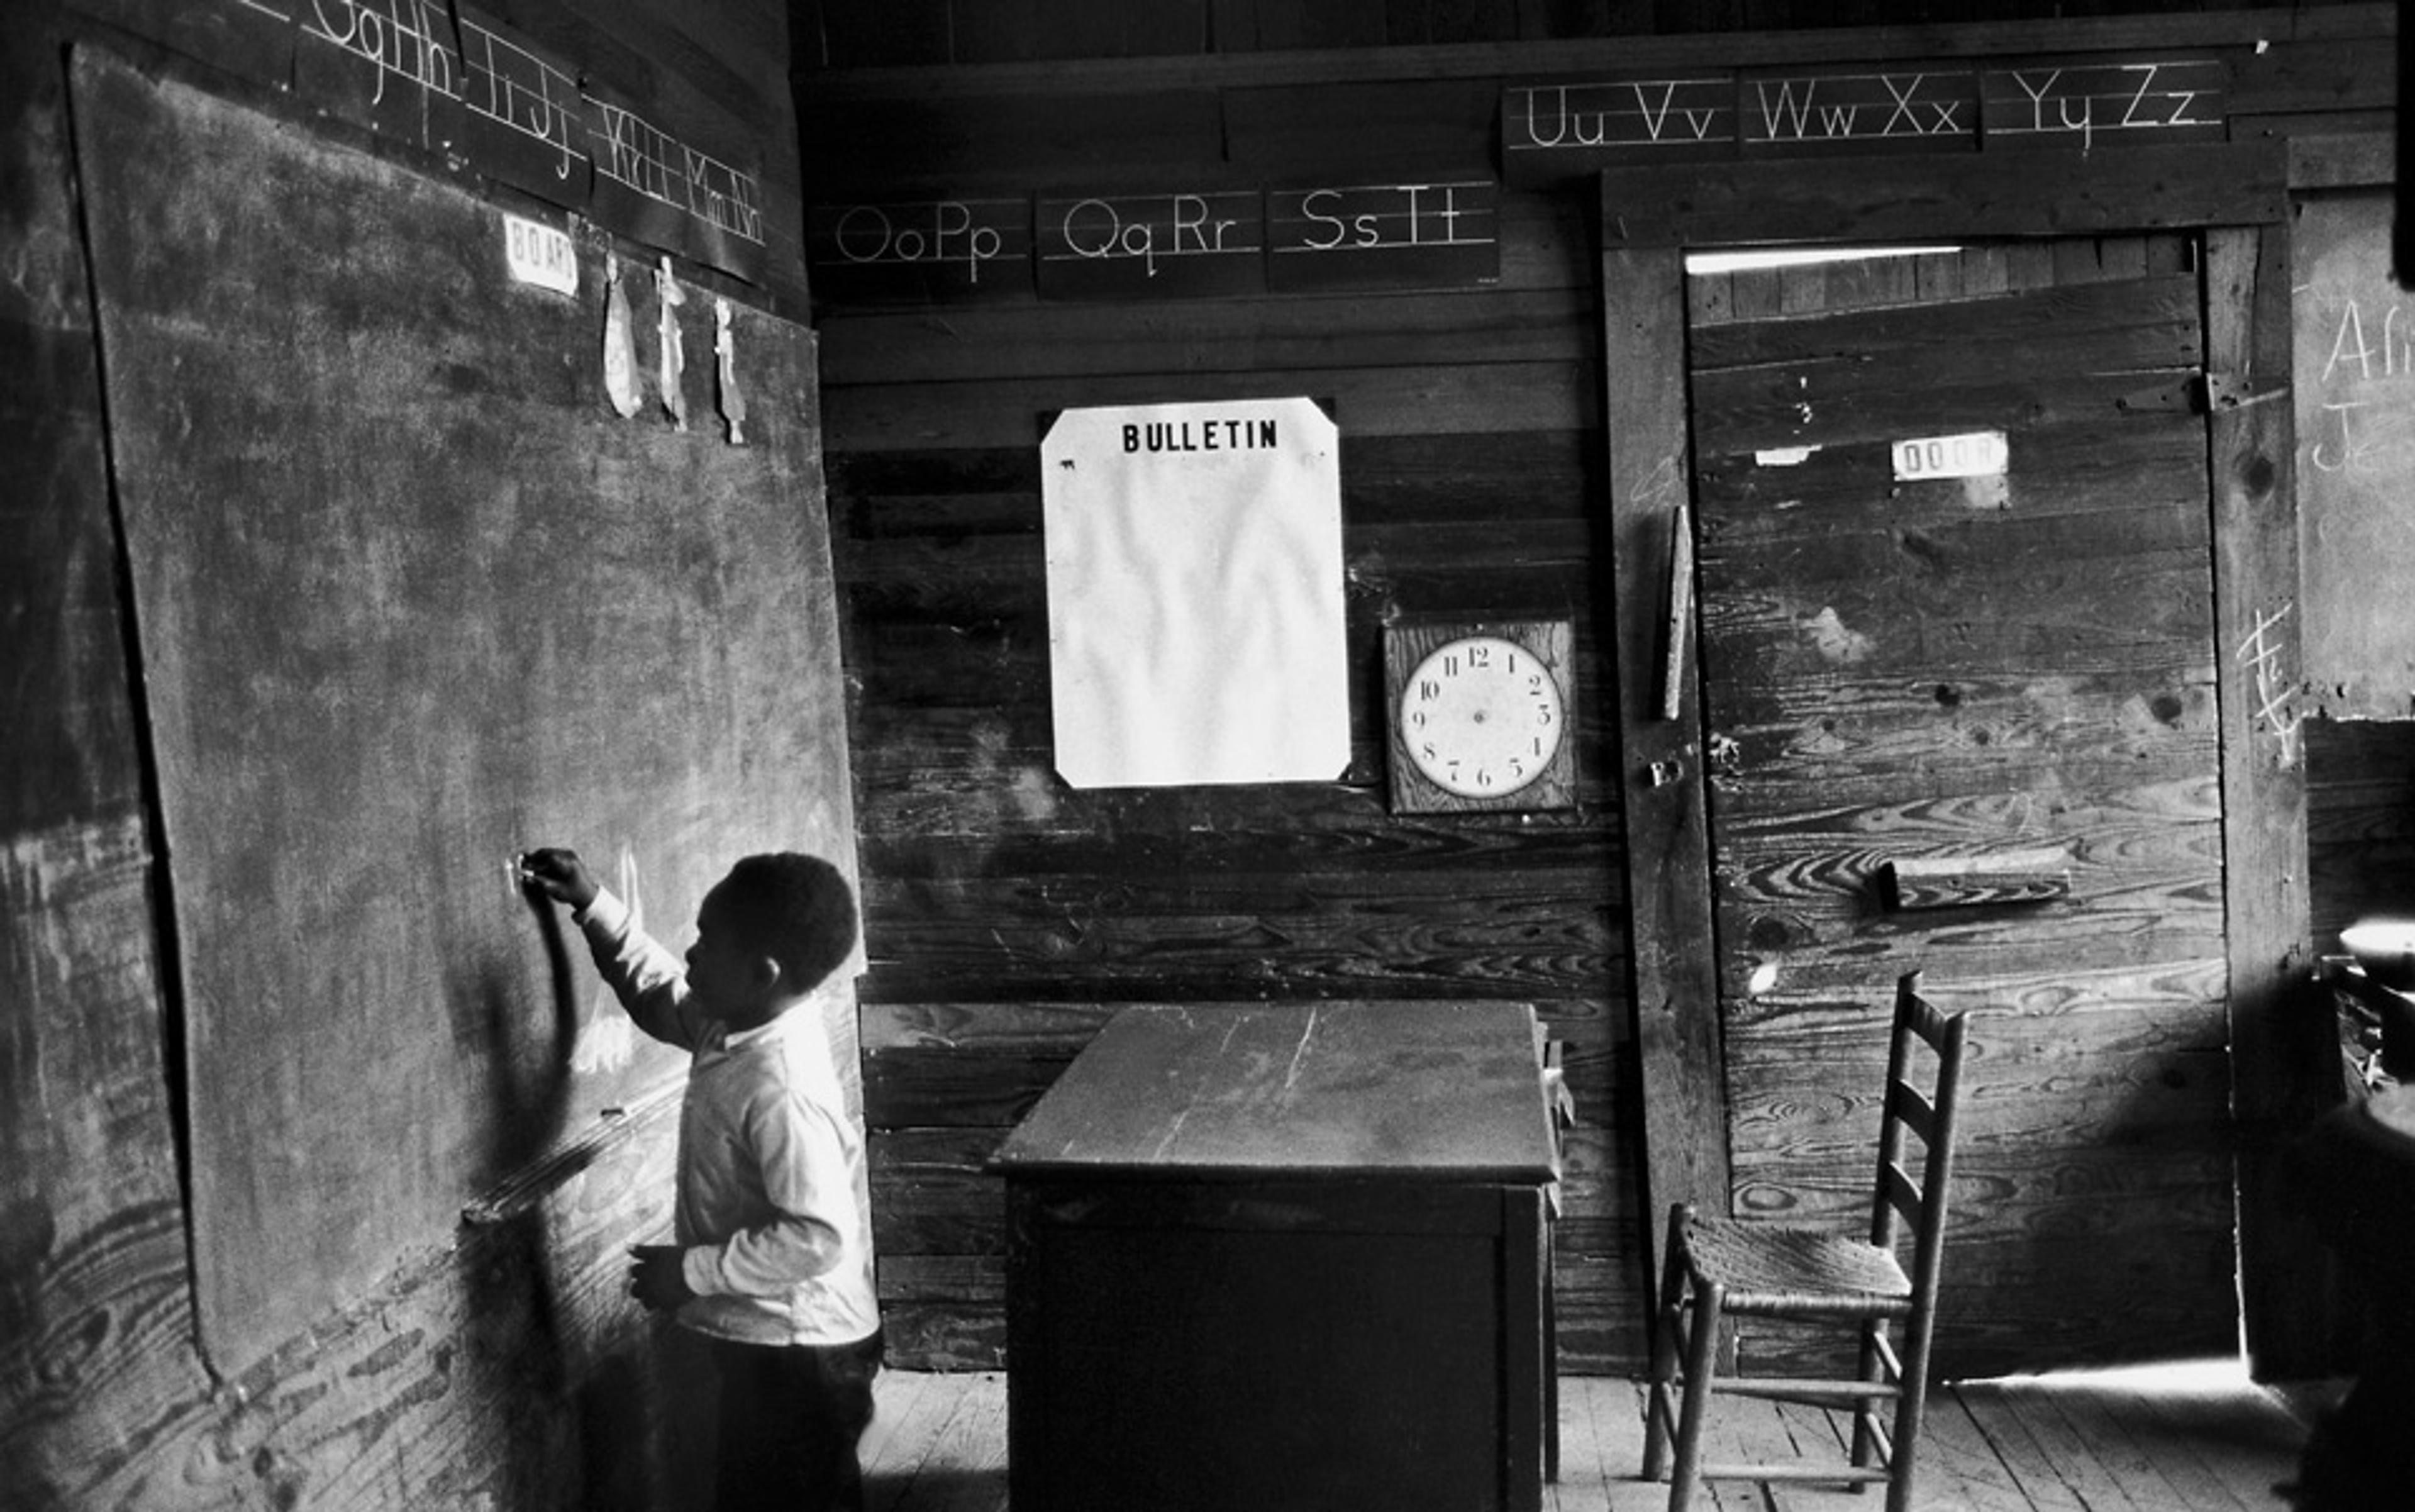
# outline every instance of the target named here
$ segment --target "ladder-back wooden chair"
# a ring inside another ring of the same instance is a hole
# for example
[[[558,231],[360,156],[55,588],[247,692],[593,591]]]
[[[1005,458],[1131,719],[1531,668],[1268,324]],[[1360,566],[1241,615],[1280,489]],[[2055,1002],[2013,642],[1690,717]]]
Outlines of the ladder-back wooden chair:
[[[1672,1211],[1646,1410],[1644,1478],[1671,1477],[1670,1512],[1685,1512],[1703,1479],[1887,1484],[1887,1512],[1909,1512],[1939,1288],[1967,1013],[1943,1014],[1920,996],[1916,971],[1898,981],[1879,1144],[1876,1190],[1868,1240],[1801,1224],[1703,1217],[1681,1202]],[[1715,1392],[1850,1409],[1854,1420],[1850,1460],[1762,1464],[1702,1463],[1701,1453],[1705,1411]],[[1740,1315],[1852,1325],[1859,1333],[1859,1376],[1849,1380],[1718,1374],[1721,1320]],[[1898,1253],[1898,1240],[1911,1239],[1910,1269]],[[1926,1149],[1916,1164],[1906,1153],[1914,1139]],[[1921,1074],[1915,1061],[1933,1063],[1933,1074]]]

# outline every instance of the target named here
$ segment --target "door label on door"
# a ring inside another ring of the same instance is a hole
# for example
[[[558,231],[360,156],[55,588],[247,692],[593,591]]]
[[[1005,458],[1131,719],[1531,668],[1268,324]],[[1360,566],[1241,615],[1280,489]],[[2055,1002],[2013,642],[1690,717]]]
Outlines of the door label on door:
[[[1905,440],[1893,443],[1894,476],[1898,482],[2004,475],[2008,469],[2009,452],[2006,435],[2001,431],[1986,431]]]

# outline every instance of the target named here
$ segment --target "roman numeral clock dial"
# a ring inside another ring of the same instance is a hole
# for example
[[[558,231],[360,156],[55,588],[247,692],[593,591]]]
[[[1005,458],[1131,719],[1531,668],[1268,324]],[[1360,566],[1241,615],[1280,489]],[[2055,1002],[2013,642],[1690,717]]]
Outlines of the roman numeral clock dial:
[[[1516,811],[1574,805],[1570,627],[1567,621],[1388,627],[1386,645],[1394,812]]]

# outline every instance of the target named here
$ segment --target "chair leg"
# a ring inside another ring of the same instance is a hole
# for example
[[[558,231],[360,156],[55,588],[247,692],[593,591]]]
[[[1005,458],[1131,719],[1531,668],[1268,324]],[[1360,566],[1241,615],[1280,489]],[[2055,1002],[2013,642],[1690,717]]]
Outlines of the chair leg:
[[[1884,1319],[1870,1319],[1860,1325],[1860,1348],[1857,1376],[1861,1381],[1877,1383],[1884,1380],[1886,1372],[1878,1341],[1887,1328]],[[1851,1461],[1856,1467],[1867,1467],[1872,1463],[1877,1446],[1875,1436],[1870,1430],[1868,1416],[1877,1398],[1864,1398],[1856,1400]]]
[[[1925,1363],[1917,1371],[1908,1358],[1897,1412],[1889,1463],[1887,1512],[1911,1512],[1917,1446],[1925,1414],[1926,1374]]]
[[[1724,1287],[1715,1284],[1695,1291],[1685,1370],[1682,1411],[1679,1420],[1668,1512],[1688,1512],[1696,1487],[1701,1462],[1702,1434],[1717,1366],[1718,1338],[1724,1305]]]
[[[1644,1401],[1644,1450],[1642,1470],[1642,1478],[1656,1482],[1665,1477],[1668,1468],[1670,1447],[1673,1433],[1673,1400],[1676,1344],[1674,1335],[1678,1325],[1676,1309],[1665,1310],[1659,1322]]]
[[[1686,1204],[1673,1205],[1665,1235],[1664,1266],[1658,1296],[1652,1360],[1644,1401],[1644,1454],[1642,1471],[1643,1479],[1658,1481],[1667,1473],[1671,1440],[1674,1430],[1673,1397],[1679,1344],[1685,1323],[1685,1291],[1688,1274],[1681,1239],[1691,1208]]]

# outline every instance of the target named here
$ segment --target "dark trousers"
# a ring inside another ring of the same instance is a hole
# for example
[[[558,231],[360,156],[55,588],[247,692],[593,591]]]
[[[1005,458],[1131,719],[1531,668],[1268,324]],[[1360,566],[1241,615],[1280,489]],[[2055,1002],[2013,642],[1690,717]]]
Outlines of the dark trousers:
[[[862,1341],[838,1346],[768,1346],[712,1340],[710,1350],[719,1379],[715,1512],[860,1512],[864,1501],[857,1444],[874,1415],[873,1384],[883,1355],[883,1335],[878,1330]]]

